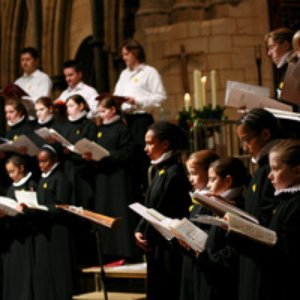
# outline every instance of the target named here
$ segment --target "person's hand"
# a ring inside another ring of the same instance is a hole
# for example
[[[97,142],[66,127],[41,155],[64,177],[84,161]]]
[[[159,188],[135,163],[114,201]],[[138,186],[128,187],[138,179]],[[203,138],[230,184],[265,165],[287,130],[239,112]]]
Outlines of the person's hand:
[[[178,242],[180,245],[181,246],[188,251],[192,250],[191,249],[191,248],[187,243],[182,240],[178,239]]]
[[[88,161],[92,160],[92,153],[90,152],[85,152],[82,156],[83,159]]]
[[[6,216],[7,215],[5,211],[0,209],[0,218],[2,218]]]
[[[144,239],[143,233],[139,232],[136,232],[135,235],[136,244],[142,249],[145,251],[147,251],[147,248],[148,244],[147,240]]]
[[[136,102],[135,98],[131,97],[127,97],[126,100],[127,98],[126,102],[132,105],[135,105],[136,103]]]

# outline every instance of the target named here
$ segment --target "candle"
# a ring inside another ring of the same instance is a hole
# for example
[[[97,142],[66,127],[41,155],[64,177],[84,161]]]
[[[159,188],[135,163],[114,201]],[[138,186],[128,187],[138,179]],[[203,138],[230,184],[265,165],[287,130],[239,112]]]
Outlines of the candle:
[[[216,107],[217,100],[216,97],[216,72],[215,70],[211,70],[210,75],[211,91],[211,100],[212,108],[215,109]]]
[[[186,111],[190,111],[189,110],[191,103],[191,97],[189,93],[185,93],[184,96],[184,106]]]
[[[201,97],[203,106],[207,105],[206,104],[206,84],[207,78],[208,77],[204,76],[202,77],[201,78]]]
[[[200,80],[201,76],[201,72],[199,70],[195,70],[193,71],[194,95],[194,108],[197,109],[202,109],[201,92],[200,94],[201,89]]]

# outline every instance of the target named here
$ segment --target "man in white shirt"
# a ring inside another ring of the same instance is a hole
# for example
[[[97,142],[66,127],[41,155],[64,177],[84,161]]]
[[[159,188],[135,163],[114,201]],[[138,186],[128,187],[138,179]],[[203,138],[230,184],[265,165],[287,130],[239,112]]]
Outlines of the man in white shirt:
[[[149,161],[143,151],[145,143],[145,134],[148,128],[154,121],[151,112],[154,109],[160,107],[162,103],[166,98],[166,92],[161,79],[160,75],[156,69],[146,64],[145,53],[141,44],[134,40],[129,40],[124,43],[121,50],[122,57],[127,67],[122,71],[114,90],[114,95],[118,96],[122,96],[126,98],[126,102],[122,103],[122,109],[125,113],[125,115],[130,132],[131,131],[137,150],[137,157],[136,161],[140,168],[140,172],[139,176],[146,178]],[[144,179],[143,186],[146,186],[145,179]],[[141,155],[139,158],[139,152]]]
[[[21,52],[21,66],[24,73],[22,77],[18,78],[15,82],[16,86],[17,85],[25,91],[29,96],[33,103],[39,98],[44,96],[47,97],[51,97],[52,83],[51,79],[47,74],[43,72],[38,69],[39,58],[39,54],[37,49],[30,47],[25,47]]]
[[[93,118],[97,116],[98,112],[97,106],[99,102],[95,99],[99,94],[94,88],[86,84],[82,81],[83,73],[80,64],[75,60],[69,60],[64,63],[63,67],[63,71],[65,79],[68,85],[68,88],[62,92],[58,98],[60,100],[66,101],[70,96],[77,94],[81,95],[87,102],[89,106],[90,110],[89,115],[88,113],[88,118]]]

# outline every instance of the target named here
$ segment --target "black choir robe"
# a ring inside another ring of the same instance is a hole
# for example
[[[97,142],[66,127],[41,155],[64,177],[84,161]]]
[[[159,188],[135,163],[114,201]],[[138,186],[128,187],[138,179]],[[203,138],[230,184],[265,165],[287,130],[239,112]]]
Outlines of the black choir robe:
[[[103,158],[100,162],[94,162],[96,172],[95,176],[94,195],[94,210],[99,213],[110,216],[121,218],[121,224],[115,229],[100,228],[102,235],[102,251],[105,256],[111,256],[111,258],[118,258],[133,259],[136,255],[136,249],[133,232],[137,224],[137,220],[136,216],[128,207],[128,205],[139,200],[137,192],[137,188],[134,183],[135,177],[132,166],[134,157],[132,137],[126,125],[121,120],[117,120],[112,123],[99,126],[96,141],[100,145],[107,149],[111,156]]]
[[[207,232],[208,236],[204,251],[200,253],[197,259],[197,263],[200,274],[198,281],[198,288],[195,292],[197,299],[206,300],[218,300],[227,299],[238,300],[239,261],[239,255],[237,249],[228,242],[227,237],[227,232],[219,226],[212,225]],[[242,195],[242,188],[241,190],[241,194],[229,200],[238,208],[244,208],[244,199]]]
[[[80,155],[70,152],[64,162],[64,172],[71,182],[72,186],[71,204],[88,208],[92,208],[93,194],[91,182],[93,182],[93,172],[91,172],[92,168],[93,162],[88,162],[83,159]],[[63,132],[64,136],[67,140],[73,144],[82,139],[82,138],[86,138],[94,142],[96,135],[96,125],[90,120],[84,116],[76,121],[69,121],[66,127],[66,131]]]
[[[181,283],[180,300],[199,300],[199,284],[201,273],[201,268],[197,262],[196,256],[194,250],[187,251],[182,248],[181,247],[181,251],[183,255],[183,263],[182,268]],[[212,211],[208,208],[204,206],[198,204],[194,204],[190,213],[189,220],[199,215],[212,215]],[[208,231],[211,226],[206,224],[194,223],[206,232]]]
[[[245,211],[257,218],[262,226],[268,226],[271,218],[274,202],[274,189],[268,177],[270,170],[268,160],[268,156],[267,154],[258,161],[259,167],[254,174],[246,194],[245,197]],[[240,267],[239,290],[239,299],[248,300],[259,299],[260,291],[260,283],[261,265],[263,258],[261,252],[252,247],[253,243],[248,239],[235,235],[230,236],[230,237],[234,246],[237,248],[240,254]]]
[[[11,299],[30,300],[34,299],[33,291],[34,279],[33,281],[34,262],[33,239],[33,230],[30,217],[26,213],[12,217],[4,217],[0,222],[1,223],[2,241],[4,241],[1,246],[2,272],[2,287],[1,291],[2,299]],[[17,186],[11,185],[6,196],[12,199],[15,199],[15,191],[19,190],[36,191],[37,185],[30,176],[25,182]]]
[[[47,206],[49,211],[45,212],[41,211],[37,212],[35,218],[36,235],[34,240],[35,246],[34,250],[35,252],[34,289],[35,299],[52,300],[68,300],[72,299],[73,289],[73,270],[72,253],[68,223],[68,215],[62,211],[55,208],[55,204],[68,204],[70,199],[71,191],[71,186],[69,181],[61,171],[58,166],[46,177],[41,179],[38,186],[38,200],[39,204]]]
[[[269,228],[275,231],[277,235],[277,243],[272,247],[265,246],[265,248],[263,252],[264,256],[262,267],[262,282],[261,284],[262,288],[261,297],[256,299],[267,300],[281,300],[298,299],[299,295],[299,278],[298,273],[300,269],[300,191],[299,186],[296,189],[290,188],[277,196],[273,211],[273,215],[270,223]]]
[[[182,266],[182,257],[179,249],[176,243],[169,242],[163,237],[149,224],[142,219],[136,229],[136,232],[143,232],[144,238],[148,241],[147,262],[147,296],[149,300],[170,299],[179,299],[180,295],[180,281]],[[182,218],[188,216],[188,208],[191,202],[189,194],[190,186],[183,165],[179,162],[177,157],[173,157],[156,166],[156,172],[146,194],[145,205],[150,208],[154,208],[159,212],[171,218]]]

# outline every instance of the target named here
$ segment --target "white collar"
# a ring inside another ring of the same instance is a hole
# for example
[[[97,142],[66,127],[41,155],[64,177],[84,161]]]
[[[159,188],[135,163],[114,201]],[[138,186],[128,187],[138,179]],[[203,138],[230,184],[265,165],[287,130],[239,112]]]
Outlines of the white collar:
[[[169,151],[168,151],[162,154],[159,158],[155,160],[151,160],[151,164],[156,165],[157,165],[167,160],[173,156],[174,152],[175,151],[171,150]]]
[[[81,119],[82,118],[87,116],[87,112],[86,111],[82,111],[81,113],[74,117],[68,116],[68,120],[72,122],[74,122]]]
[[[72,87],[68,87],[67,89],[70,93],[70,91],[74,91],[82,89],[84,84],[83,81],[80,81],[76,86]]]
[[[46,120],[43,121],[38,119],[37,123],[38,121],[38,124],[42,125],[47,123],[51,121],[54,117],[54,115],[53,114],[49,115],[46,119]]]
[[[54,170],[59,164],[60,163],[55,163],[50,170],[46,173],[43,172],[41,175],[42,178],[47,178]]]
[[[7,125],[11,127],[12,127],[22,122],[25,118],[25,116],[22,116],[19,120],[15,122],[7,121]]]
[[[37,76],[37,75],[39,72],[39,70],[37,69],[30,74],[24,73],[23,76],[29,78],[29,77],[33,77]]]
[[[237,186],[239,187],[232,188],[222,193],[221,193],[220,197],[225,199],[230,200],[235,198],[241,195],[243,190],[243,187],[241,186]]]
[[[300,185],[296,185],[296,186],[286,188],[278,190],[277,189],[274,193],[275,196],[277,196],[284,193],[288,193],[293,194],[300,191]]]
[[[289,56],[291,53],[291,51],[290,51],[286,53],[281,57],[281,58],[278,64],[277,63],[277,68],[281,68],[283,65],[287,63],[287,60]]]
[[[115,116],[110,119],[111,120],[103,121],[104,126],[105,125],[111,124],[120,120],[120,116],[119,115],[115,115]]]
[[[26,176],[21,179],[17,182],[13,182],[13,186],[17,187],[23,185],[26,181],[27,183],[27,181],[32,175],[32,173],[30,172],[26,174]]]

